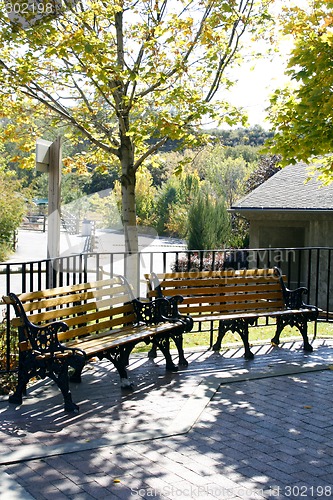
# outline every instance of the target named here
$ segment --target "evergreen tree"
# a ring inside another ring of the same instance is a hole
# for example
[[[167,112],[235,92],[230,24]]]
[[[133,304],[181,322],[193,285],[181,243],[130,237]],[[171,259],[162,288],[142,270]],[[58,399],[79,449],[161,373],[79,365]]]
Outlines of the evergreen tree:
[[[211,250],[221,248],[227,245],[229,241],[231,228],[229,215],[226,209],[225,200],[212,198],[208,193],[202,190],[190,206],[189,215],[188,248],[191,250],[202,250],[207,249]]]

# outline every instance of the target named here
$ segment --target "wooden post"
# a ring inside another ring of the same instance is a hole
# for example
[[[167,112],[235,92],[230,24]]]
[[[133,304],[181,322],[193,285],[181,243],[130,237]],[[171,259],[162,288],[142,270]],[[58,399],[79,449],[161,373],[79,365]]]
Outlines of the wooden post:
[[[48,287],[53,287],[57,285],[57,278],[58,270],[56,260],[60,254],[60,225],[61,219],[60,215],[61,203],[61,179],[62,157],[62,140],[59,136],[54,142],[46,141],[42,139],[38,139],[36,143],[36,170],[40,172],[49,173],[48,204],[48,221],[47,244],[47,257],[50,261],[47,274],[47,283]]]
[[[62,156],[62,140],[60,136],[50,145],[49,156],[49,179],[48,202],[48,231],[47,258],[54,259],[60,256],[60,225],[61,219],[60,215],[61,205],[61,178]]]

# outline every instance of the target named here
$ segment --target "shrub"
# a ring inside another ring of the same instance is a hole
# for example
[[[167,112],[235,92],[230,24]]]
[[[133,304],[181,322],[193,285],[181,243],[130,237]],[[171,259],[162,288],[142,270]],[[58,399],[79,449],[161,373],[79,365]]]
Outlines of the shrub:
[[[13,178],[11,174],[8,174],[0,170],[0,184],[2,188],[0,195],[0,261],[4,261],[12,250],[13,235],[16,229],[20,226],[25,210],[25,200],[21,193],[21,183]]]
[[[215,271],[231,269],[244,269],[248,268],[248,260],[247,262],[248,252],[245,250],[240,250],[235,250],[208,251],[196,252],[190,252],[186,254],[182,254],[173,264],[170,269],[174,272],[183,272],[206,271],[216,270]]]
[[[6,370],[7,366],[7,337],[6,324],[6,320],[0,323],[0,370]],[[17,368],[18,362],[18,334],[16,328],[10,332],[10,366],[9,365],[10,370]]]

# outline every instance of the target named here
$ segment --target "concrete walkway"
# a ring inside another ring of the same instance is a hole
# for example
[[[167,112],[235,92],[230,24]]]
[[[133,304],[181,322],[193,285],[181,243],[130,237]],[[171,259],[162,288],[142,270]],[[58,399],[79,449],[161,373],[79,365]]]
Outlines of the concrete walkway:
[[[129,370],[131,378],[136,385],[133,393],[121,392],[117,373],[108,362],[92,362],[85,369],[82,384],[72,386],[73,399],[80,405],[80,414],[74,415],[64,413],[61,394],[50,380],[41,381],[30,388],[22,406],[16,408],[3,397],[0,403],[0,500],[55,499],[166,499],[333,498],[333,397],[333,342],[319,339],[314,342],[315,351],[311,354],[304,353],[300,343],[284,343],[280,349],[265,345],[254,346],[255,360],[247,361],[242,357],[243,349],[226,349],[219,354],[201,348],[186,354],[190,365],[177,373],[166,373],[162,356],[152,361],[143,354],[132,355]]]
[[[47,232],[20,229],[18,232],[18,242],[16,251],[9,258],[6,262],[11,263],[17,263],[41,260],[47,259],[47,247],[48,237]],[[183,241],[173,238],[160,238],[152,232],[152,234],[143,235],[139,235],[139,250],[143,252],[174,251],[184,250],[187,247]],[[108,230],[96,230],[96,240],[95,251],[100,253],[105,252],[125,252],[124,236],[120,232]],[[60,243],[59,241],[60,256],[65,256],[83,253],[86,240],[86,237],[79,235],[72,235],[62,230],[60,233]]]
[[[111,270],[115,274],[125,275],[125,269],[130,265],[128,257],[125,263],[124,254],[125,250],[123,234],[115,231],[105,230],[97,230],[96,235],[96,242],[95,251],[100,253],[97,260],[94,256],[87,258],[88,279],[95,280],[98,273],[101,278],[109,278]],[[142,279],[139,289],[135,290],[138,295],[145,296],[146,292],[146,284],[143,278],[144,273],[149,273],[154,262],[154,272],[163,272],[165,265],[170,266],[175,261],[175,252],[180,252],[186,248],[183,241],[173,238],[160,238],[155,234],[148,235],[140,234],[139,239],[140,261],[140,275]],[[47,233],[28,230],[19,230],[17,250],[4,264],[11,264],[10,290],[18,294],[22,292],[22,263],[43,261],[47,259]],[[78,258],[75,262],[70,260],[71,256],[84,253],[86,238],[79,235],[71,235],[64,231],[60,232],[60,257],[70,257],[63,262],[64,270],[68,265],[71,273],[76,264],[77,270],[81,269],[82,262]],[[6,265],[0,266],[0,297],[7,292],[7,273]],[[26,284],[27,290],[31,286],[30,282]],[[35,263],[34,267],[37,276],[37,267]],[[137,262],[137,257],[133,256],[134,261]],[[31,267],[27,266],[28,273]],[[109,257],[112,251],[112,258]],[[169,252],[164,255],[162,252]]]

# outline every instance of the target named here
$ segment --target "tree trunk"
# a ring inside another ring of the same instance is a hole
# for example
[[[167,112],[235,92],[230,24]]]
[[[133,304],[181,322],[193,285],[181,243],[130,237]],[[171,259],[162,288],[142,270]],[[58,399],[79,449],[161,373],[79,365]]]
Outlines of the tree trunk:
[[[120,151],[120,158],[122,171],[121,178],[122,200],[122,221],[124,230],[125,246],[126,255],[124,264],[126,277],[133,288],[133,292],[136,297],[140,295],[139,287],[138,268],[138,234],[136,222],[136,211],[135,194],[136,178],[134,166],[134,159],[133,146],[130,138],[126,136],[122,138],[122,143]]]
[[[138,253],[138,235],[136,223],[136,213],[135,192],[136,178],[134,164],[133,146],[129,137],[123,138],[120,154],[121,166],[122,170],[121,177],[122,201],[122,222],[124,227],[125,243],[125,249],[127,253]]]

